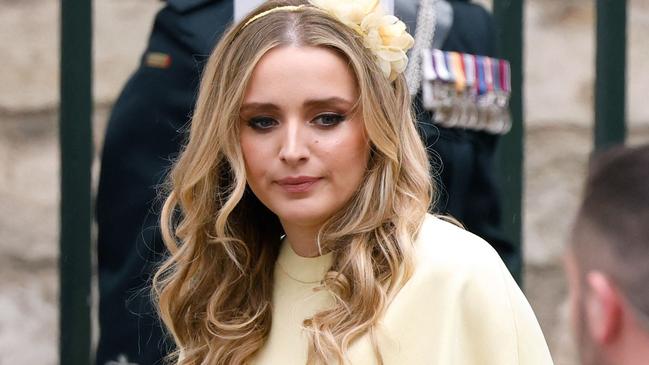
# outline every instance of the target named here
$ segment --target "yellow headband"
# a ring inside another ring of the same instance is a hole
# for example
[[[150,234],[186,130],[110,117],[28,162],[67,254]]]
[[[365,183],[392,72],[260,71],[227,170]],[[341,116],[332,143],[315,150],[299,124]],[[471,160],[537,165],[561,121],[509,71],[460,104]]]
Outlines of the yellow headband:
[[[285,5],[287,6],[282,6],[274,8],[272,8],[266,11],[260,13],[256,15],[250,19],[244,24],[242,28],[244,28],[248,26],[248,25],[256,20],[269,14],[281,11],[292,12],[300,11],[302,9],[306,7],[305,5],[301,5],[297,6]]]

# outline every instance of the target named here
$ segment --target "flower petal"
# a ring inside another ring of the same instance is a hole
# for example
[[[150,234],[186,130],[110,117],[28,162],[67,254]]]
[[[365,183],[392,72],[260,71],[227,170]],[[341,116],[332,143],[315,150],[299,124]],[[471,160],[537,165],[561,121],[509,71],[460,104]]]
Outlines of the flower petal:
[[[389,62],[397,61],[405,56],[405,52],[399,50],[377,49],[379,50],[375,50],[376,55],[382,59],[383,59]]]
[[[398,73],[400,73],[404,72],[407,66],[408,59],[407,56],[399,60],[391,62],[391,65],[392,69]]]
[[[390,62],[380,59],[378,59],[378,64],[381,70],[386,77],[390,78],[392,70]]]

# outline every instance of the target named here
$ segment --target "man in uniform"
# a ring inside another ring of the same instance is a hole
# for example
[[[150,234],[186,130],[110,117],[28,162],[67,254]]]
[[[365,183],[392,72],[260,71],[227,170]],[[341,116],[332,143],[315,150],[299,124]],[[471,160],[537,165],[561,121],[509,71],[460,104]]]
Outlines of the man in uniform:
[[[482,131],[462,128],[448,128],[432,123],[433,115],[422,107],[421,92],[414,98],[414,108],[417,115],[419,131],[428,149],[432,168],[439,171],[439,190],[440,196],[435,211],[453,216],[461,221],[468,230],[486,240],[494,247],[515,277],[520,277],[522,269],[521,247],[506,239],[502,231],[501,222],[501,201],[494,161],[499,136]],[[492,17],[484,8],[467,0],[439,1],[450,6],[450,20],[446,20],[441,16],[447,13],[438,6],[437,25],[432,43],[434,48],[482,56],[494,57],[496,53],[495,30]],[[415,16],[407,13],[408,8],[412,1],[404,0],[395,0],[395,11],[406,23],[411,30],[416,28]]]
[[[108,125],[102,154],[101,171],[97,198],[99,302],[100,339],[96,355],[96,364],[161,364],[170,347],[151,301],[150,280],[165,251],[159,229],[160,200],[158,192],[173,159],[177,155],[184,140],[195,99],[202,68],[209,54],[228,24],[232,21],[235,5],[232,0],[169,0],[156,17],[149,42],[139,67],[125,86],[113,109]],[[486,133],[432,126],[432,114],[423,111],[419,95],[415,100],[421,133],[437,165],[442,164],[440,187],[442,197],[436,211],[450,214],[462,221],[468,229],[489,241],[515,271],[520,262],[517,248],[502,239],[499,229],[500,212],[499,201],[492,164],[497,137]],[[484,9],[465,0],[449,1],[452,11],[452,19],[448,29],[437,28],[437,41],[442,49],[484,55],[494,55],[492,18]],[[414,30],[417,0],[396,0],[396,14],[411,19],[407,22]]]
[[[105,136],[96,206],[98,229],[98,271],[100,302],[99,307],[100,337],[95,361],[99,365],[115,363],[148,365],[162,363],[161,359],[168,351],[163,329],[151,301],[150,280],[165,251],[159,229],[159,187],[163,182],[171,160],[177,155],[182,143],[195,99],[202,68],[212,48],[232,18],[233,2],[224,0],[168,0],[166,6],[157,14],[147,47],[139,67],[127,82],[112,111]]]

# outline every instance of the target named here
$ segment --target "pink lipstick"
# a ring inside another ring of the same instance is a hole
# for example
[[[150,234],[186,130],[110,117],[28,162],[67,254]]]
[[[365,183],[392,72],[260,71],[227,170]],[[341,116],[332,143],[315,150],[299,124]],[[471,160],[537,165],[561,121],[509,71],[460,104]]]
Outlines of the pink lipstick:
[[[319,177],[303,176],[299,176],[297,177],[289,177],[277,180],[277,184],[283,188],[286,192],[293,193],[301,193],[309,191],[313,185],[321,179]]]

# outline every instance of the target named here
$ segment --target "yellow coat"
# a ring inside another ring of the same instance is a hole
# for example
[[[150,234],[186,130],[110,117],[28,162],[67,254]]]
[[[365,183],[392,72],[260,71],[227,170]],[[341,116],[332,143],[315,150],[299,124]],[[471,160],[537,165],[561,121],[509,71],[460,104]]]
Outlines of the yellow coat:
[[[552,364],[550,354],[537,321],[526,299],[497,254],[488,243],[468,232],[432,216],[427,216],[415,245],[416,263],[414,273],[389,306],[378,327],[378,344],[385,364],[429,364],[478,365]],[[275,269],[275,290],[273,300],[273,323],[268,340],[252,364],[272,364],[301,365],[306,363],[308,341],[301,327],[304,319],[331,305],[331,297],[326,291],[313,291],[331,264],[331,254],[307,259],[294,253],[289,244],[284,244]],[[347,354],[350,365],[377,364],[369,337],[365,335],[351,345]]]

